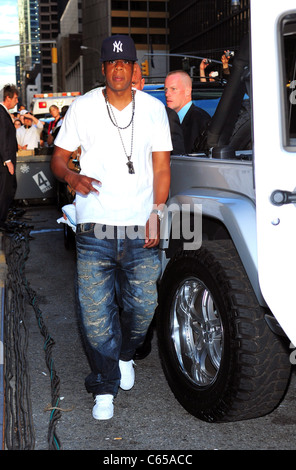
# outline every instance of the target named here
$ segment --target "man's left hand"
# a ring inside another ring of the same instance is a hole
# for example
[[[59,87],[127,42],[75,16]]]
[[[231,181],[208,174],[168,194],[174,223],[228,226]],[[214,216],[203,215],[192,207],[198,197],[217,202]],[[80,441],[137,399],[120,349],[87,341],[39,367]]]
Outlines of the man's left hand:
[[[142,246],[145,248],[150,248],[154,247],[158,245],[160,240],[160,223],[158,215],[154,213],[151,213],[149,218],[146,224],[146,233],[145,244]]]

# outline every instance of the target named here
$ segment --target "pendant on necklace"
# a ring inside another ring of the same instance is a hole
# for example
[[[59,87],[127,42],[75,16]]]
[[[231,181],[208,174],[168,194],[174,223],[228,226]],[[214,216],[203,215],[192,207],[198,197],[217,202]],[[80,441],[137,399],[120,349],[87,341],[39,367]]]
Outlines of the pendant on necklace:
[[[128,173],[131,174],[135,174],[133,163],[134,162],[129,161],[126,163],[128,167]]]
[[[133,147],[134,124],[135,102],[134,96],[134,92],[135,91],[131,90],[132,94],[132,105],[133,103],[132,115],[131,119],[128,125],[124,127],[119,127],[117,123],[116,118],[113,112],[112,107],[109,103],[106,88],[104,91],[105,101],[109,117],[113,125],[117,128],[123,149],[126,156],[128,160],[127,164],[128,168],[128,173],[131,174],[135,174],[134,166],[132,161],[130,161],[132,155]],[[123,140],[120,131],[123,130],[127,129],[131,124],[132,125],[131,140],[131,154],[129,157],[127,154]]]

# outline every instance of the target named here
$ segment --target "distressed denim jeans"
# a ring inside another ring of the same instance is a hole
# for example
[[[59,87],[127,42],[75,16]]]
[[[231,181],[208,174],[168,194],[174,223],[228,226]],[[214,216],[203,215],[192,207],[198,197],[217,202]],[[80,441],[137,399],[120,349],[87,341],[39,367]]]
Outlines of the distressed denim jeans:
[[[100,224],[78,224],[76,237],[77,253],[77,289],[80,318],[86,348],[92,372],[85,380],[86,389],[95,395],[100,394],[111,394],[116,396],[120,381],[119,359],[128,361],[132,359],[137,348],[144,341],[146,333],[153,317],[157,303],[157,282],[160,272],[160,264],[157,248],[143,248],[144,238],[130,237],[127,232],[131,227],[122,227],[104,226]]]

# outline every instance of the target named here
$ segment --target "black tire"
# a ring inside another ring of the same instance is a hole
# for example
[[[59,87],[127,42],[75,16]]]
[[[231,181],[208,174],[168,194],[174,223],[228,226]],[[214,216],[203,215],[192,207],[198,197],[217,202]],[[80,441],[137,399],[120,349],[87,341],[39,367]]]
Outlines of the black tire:
[[[284,396],[289,380],[291,368],[287,349],[280,338],[274,335],[267,325],[264,316],[264,311],[258,303],[237,253],[230,240],[204,242],[200,250],[195,252],[185,251],[180,252],[169,262],[160,286],[159,307],[157,317],[157,331],[160,357],[164,372],[170,387],[180,404],[191,414],[207,422],[228,422],[259,417],[271,412],[279,403]]]

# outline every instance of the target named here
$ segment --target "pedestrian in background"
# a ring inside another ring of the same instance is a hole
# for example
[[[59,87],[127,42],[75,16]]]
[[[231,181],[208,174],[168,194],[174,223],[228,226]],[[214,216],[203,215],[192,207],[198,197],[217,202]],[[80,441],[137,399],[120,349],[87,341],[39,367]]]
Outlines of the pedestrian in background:
[[[17,118],[17,119],[14,120],[14,125],[16,129],[20,128],[22,125],[22,124],[21,120]]]
[[[62,117],[60,113],[60,111],[57,105],[51,105],[49,109],[51,115],[54,119],[53,120],[49,122],[47,133],[48,133],[47,138],[47,144],[48,146],[52,146],[54,142],[54,134],[57,127],[57,126],[61,124]]]
[[[18,145],[18,150],[32,150],[40,146],[40,139],[41,133],[43,129],[44,123],[38,119],[26,110],[21,110],[21,116],[23,116],[24,124],[18,129],[16,133]]]
[[[3,101],[0,107],[0,230],[6,230],[7,226],[6,221],[10,205],[13,201],[17,186],[15,172],[17,148],[16,129],[10,115],[9,110],[14,108],[18,102],[18,90],[15,85],[7,84],[3,90]]]
[[[165,93],[167,105],[170,108],[175,110],[178,114],[183,132],[185,148],[187,154],[193,153],[199,150],[203,143],[203,137],[211,118],[207,112],[193,103],[192,98],[192,80],[188,73],[182,70],[169,72],[165,80]]]

